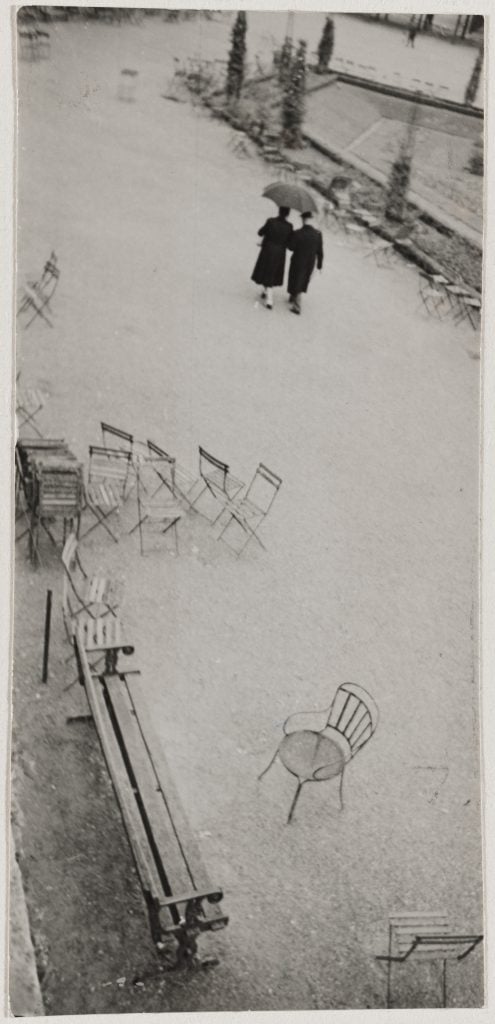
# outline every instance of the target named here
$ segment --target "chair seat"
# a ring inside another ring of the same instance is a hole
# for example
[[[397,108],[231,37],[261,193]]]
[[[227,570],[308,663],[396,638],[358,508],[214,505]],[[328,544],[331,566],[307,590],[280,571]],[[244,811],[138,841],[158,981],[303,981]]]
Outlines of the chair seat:
[[[141,505],[141,514],[143,520],[145,518],[149,521],[160,523],[166,520],[176,520],[180,518],[184,515],[184,511],[179,504],[173,502],[157,505]]]
[[[89,504],[101,508],[111,510],[119,508],[120,504],[120,496],[117,490],[107,481],[103,482],[97,482],[89,483],[86,488],[86,494]]]
[[[244,483],[229,473],[225,476],[223,470],[214,470],[204,475],[204,480],[215,490],[220,491],[228,497],[231,493],[234,497],[244,485]]]
[[[340,775],[346,763],[344,752],[336,739],[325,736],[321,733],[305,730],[300,730],[284,737],[278,751],[280,759],[286,768],[302,782],[314,779],[314,772],[319,771],[318,782]]]
[[[241,517],[245,519],[250,519],[264,516],[264,511],[259,508],[252,502],[248,499],[234,499],[228,502],[228,510],[235,514],[237,513]]]
[[[95,575],[86,580],[82,594],[82,598],[85,604],[93,606],[105,605],[111,596],[112,586],[112,581],[107,577],[99,575]]]

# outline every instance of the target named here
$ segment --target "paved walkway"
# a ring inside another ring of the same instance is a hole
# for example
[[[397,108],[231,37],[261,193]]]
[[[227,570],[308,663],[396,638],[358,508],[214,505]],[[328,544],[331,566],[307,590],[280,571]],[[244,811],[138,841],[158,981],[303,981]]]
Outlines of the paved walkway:
[[[22,369],[26,379],[44,381],[51,396],[45,416],[49,433],[63,436],[81,458],[98,437],[101,418],[155,439],[190,468],[196,467],[198,442],[221,457],[247,482],[261,459],[284,479],[265,532],[267,549],[236,561],[199,517],[188,517],[181,533],[181,555],[140,559],[134,536],[109,547],[95,532],[84,561],[126,573],[126,620],[142,671],[133,688],[151,743],[164,748],[212,877],[224,886],[231,925],[210,944],[222,954],[219,968],[196,976],[185,993],[179,978],[166,979],[168,1007],[179,1010],[255,1010],[378,1007],[384,1003],[384,976],[374,957],[386,944],[386,920],[391,909],[446,908],[455,927],[469,930],[480,927],[481,884],[474,595],[477,568],[479,363],[472,330],[428,318],[421,310],[416,271],[403,265],[386,272],[327,234],[325,271],[312,282],[301,319],[290,315],[280,292],[272,314],[261,308],[249,277],[258,252],[256,231],[273,207],[259,196],[271,173],[257,160],[238,160],[228,148],[229,128],[198,111],[163,99],[164,50],[186,34],[158,24],[134,29],[62,26],[53,33],[52,60],[21,67],[19,276],[28,277],[54,247],[62,270],[53,331],[35,323],[23,339]],[[260,784],[255,780],[276,746],[287,713],[328,704],[337,685],[349,678],[372,691],[381,709],[380,728],[369,746],[349,769],[345,813],[338,813],[333,785],[308,787],[291,828],[284,825],[294,782],[279,766]],[[480,1005],[482,980],[480,955],[452,973],[450,999],[455,1006]],[[58,1013],[78,1013],[72,1004],[71,971],[88,980],[98,952],[90,934],[66,970]],[[401,1005],[436,1005],[437,991],[405,977],[400,992]],[[116,92],[121,67],[140,67],[136,103],[118,103]],[[111,989],[88,994],[88,1012],[112,1012]]]
[[[417,36],[415,48],[406,47],[406,33],[382,23],[375,24],[352,17],[337,14],[333,16],[335,24],[335,46],[331,67],[410,89],[422,89],[436,96],[463,102],[465,90],[476,58],[476,48],[429,36]],[[280,12],[250,12],[248,16],[249,32],[248,53],[251,57],[257,51],[267,60],[275,47],[281,45],[287,26],[287,14]],[[309,54],[316,52],[326,14],[307,14],[299,11],[293,14],[292,29],[294,41],[302,38],[307,41]],[[483,106],[482,86],[476,98],[476,105]]]

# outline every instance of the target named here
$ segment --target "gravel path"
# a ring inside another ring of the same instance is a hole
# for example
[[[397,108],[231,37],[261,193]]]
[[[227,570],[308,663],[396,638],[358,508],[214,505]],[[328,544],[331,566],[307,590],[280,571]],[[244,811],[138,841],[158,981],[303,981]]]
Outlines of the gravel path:
[[[31,277],[53,246],[62,268],[54,330],[35,324],[21,337],[23,378],[45,383],[51,395],[45,418],[47,433],[65,436],[82,458],[98,436],[101,418],[154,440],[195,469],[198,442],[230,463],[235,474],[248,481],[260,459],[285,481],[264,532],[268,553],[252,548],[237,562],[198,516],[183,525],[179,559],[165,550],[141,560],[133,536],[110,548],[96,533],[85,560],[118,568],[127,577],[126,619],[143,673],[133,690],[153,743],[163,745],[214,880],[224,886],[231,925],[209,945],[221,951],[221,966],[192,987],[180,1009],[309,1009],[383,1006],[384,976],[373,955],[384,950],[387,914],[396,909],[446,909],[455,927],[476,931],[482,918],[477,723],[476,607],[479,366],[473,332],[426,318],[419,308],[417,272],[403,265],[384,271],[326,234],[326,267],[310,286],[301,318],[290,317],[281,293],[271,314],[261,308],[249,278],[257,254],[256,230],[273,208],[258,196],[272,173],[256,160],[237,160],[228,147],[229,130],[187,106],[161,98],[167,67],[162,53],[184,45],[187,26],[131,27],[63,25],[53,31],[51,61],[20,65],[20,140],[19,279]],[[335,785],[308,786],[290,829],[284,824],[294,785],[279,765],[258,785],[255,778],[271,756],[287,713],[328,705],[338,684],[348,678],[370,689],[381,710],[380,730],[348,771],[345,813],[339,813]],[[450,1002],[474,1007],[482,1001],[480,953],[451,973]],[[435,980],[403,974],[399,1005],[436,1006]],[[122,104],[116,98],[120,68],[140,67],[136,103]],[[126,523],[136,515],[130,498]],[[17,570],[26,573],[23,552]]]

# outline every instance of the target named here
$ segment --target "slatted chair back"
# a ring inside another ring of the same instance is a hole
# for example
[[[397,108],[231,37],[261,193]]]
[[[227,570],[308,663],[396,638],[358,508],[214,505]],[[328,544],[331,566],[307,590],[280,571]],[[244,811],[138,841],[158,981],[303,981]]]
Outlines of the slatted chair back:
[[[99,446],[92,445],[89,449],[88,483],[110,484],[120,496],[124,496],[131,466],[131,452]]]
[[[77,596],[73,579],[73,570],[76,557],[77,547],[77,539],[75,533],[71,532],[64,545],[61,558],[64,569],[62,596],[62,610],[64,623],[69,639],[73,633],[73,623],[75,620],[75,608],[71,602],[71,592]]]
[[[338,689],[331,705],[323,735],[328,731],[329,735],[334,731],[338,732],[348,744],[349,758],[353,757],[368,741],[376,729],[378,722],[378,709],[371,695],[361,686],[351,683],[343,683]]]
[[[199,445],[199,469],[200,475],[210,490],[212,485],[215,490],[222,490],[228,498],[227,487],[227,479],[229,472],[229,466],[225,463],[210,454]]]
[[[416,940],[419,936],[426,938],[433,936],[438,937],[447,936],[449,931],[449,924],[446,914],[428,912],[420,912],[402,913],[391,915],[389,919],[389,956],[404,958],[410,951]],[[421,951],[419,946],[414,951],[413,957],[421,959],[432,959],[431,952],[435,952],[432,947],[425,946]]]
[[[132,454],[133,450],[134,439],[132,434],[103,422],[101,422],[101,429],[104,447],[110,447],[114,449],[119,449],[128,452]],[[109,437],[110,443],[106,444]]]
[[[66,463],[58,467],[54,465],[44,466],[38,477],[39,487],[37,514],[40,519],[47,518],[51,516],[67,519],[73,519],[80,516],[82,501],[82,483],[79,468],[69,468]]]
[[[264,464],[260,463],[257,468],[253,478],[242,500],[242,506],[249,506],[252,510],[264,516],[268,513],[282,483],[281,478],[267,468]]]

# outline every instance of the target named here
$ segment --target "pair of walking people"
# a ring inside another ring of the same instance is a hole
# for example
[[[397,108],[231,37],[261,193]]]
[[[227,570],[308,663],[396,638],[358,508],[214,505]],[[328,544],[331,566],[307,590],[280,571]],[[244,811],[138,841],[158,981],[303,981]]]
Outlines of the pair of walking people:
[[[277,217],[269,218],[258,232],[262,239],[261,250],[252,274],[252,280],[263,287],[262,296],[267,309],[273,309],[273,288],[283,285],[286,253],[287,249],[292,252],[288,281],[290,311],[299,315],[301,311],[301,294],[307,291],[315,265],[321,270],[323,263],[323,249],[322,234],[310,224],[311,213],[302,213],[302,227],[296,231],[288,219],[290,208],[280,207]]]

